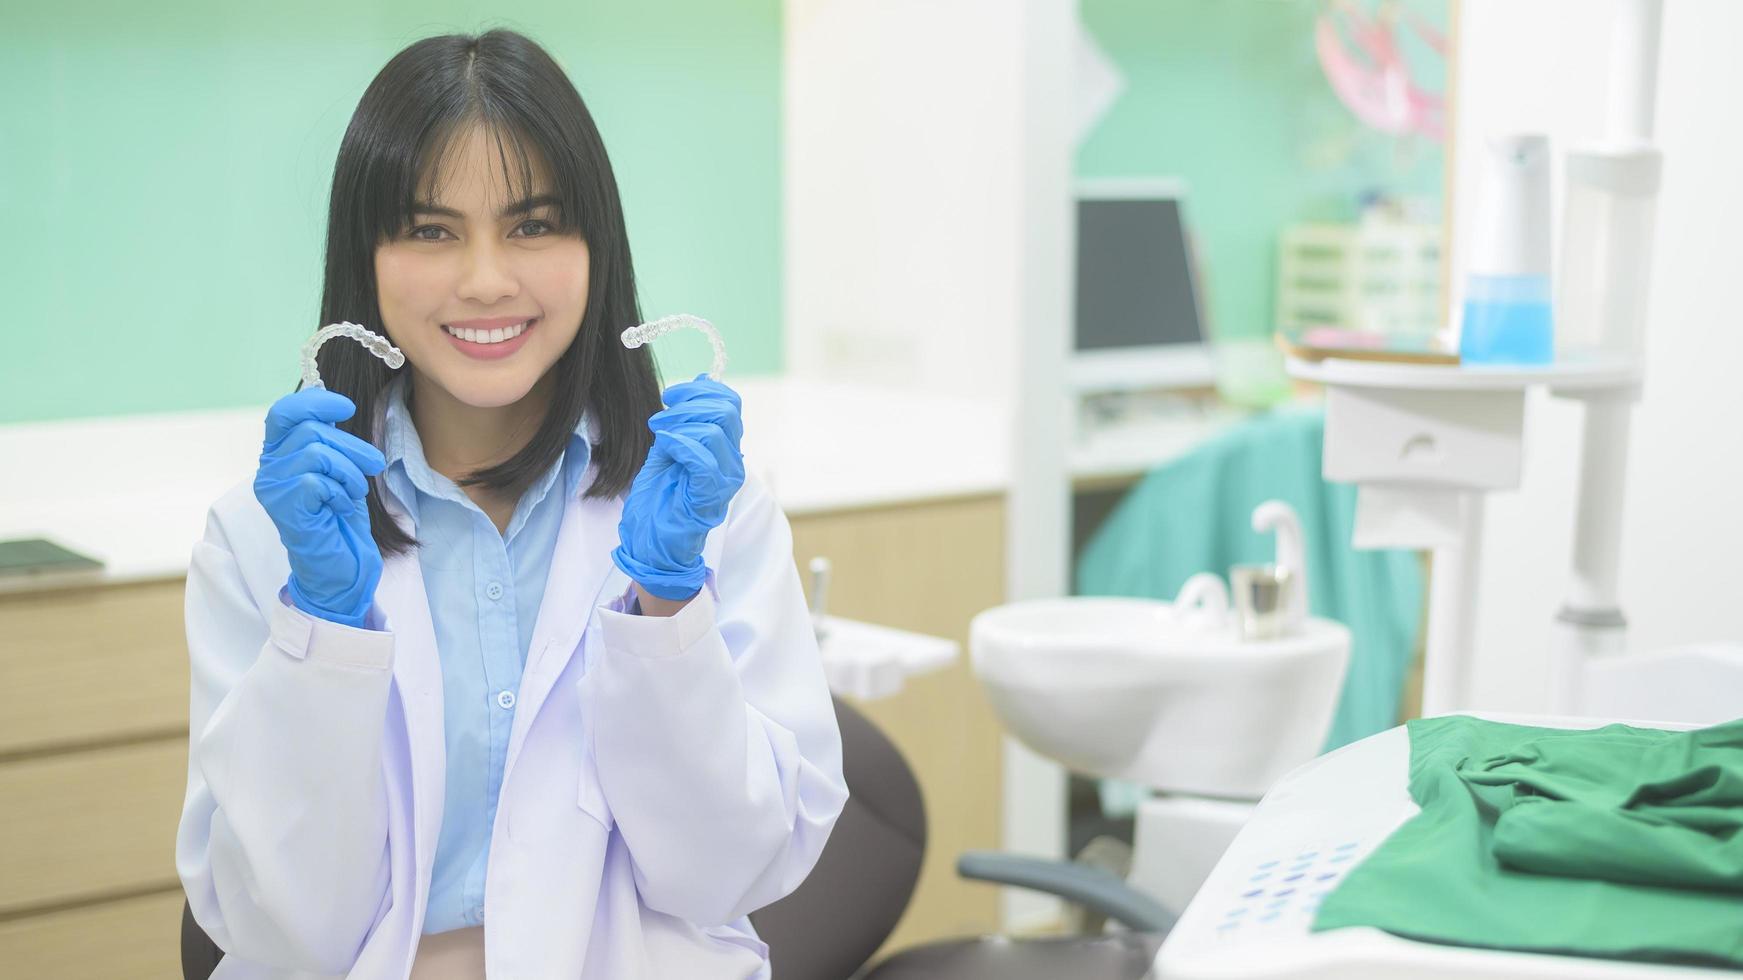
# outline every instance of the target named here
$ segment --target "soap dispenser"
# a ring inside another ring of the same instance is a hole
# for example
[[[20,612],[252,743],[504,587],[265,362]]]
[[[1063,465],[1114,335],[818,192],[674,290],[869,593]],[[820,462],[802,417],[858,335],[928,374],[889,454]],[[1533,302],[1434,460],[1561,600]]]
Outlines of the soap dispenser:
[[[1462,363],[1533,365],[1552,362],[1554,353],[1550,276],[1551,257],[1549,159],[1549,140],[1540,134],[1515,134],[1491,138],[1484,149],[1467,277],[1465,281],[1459,342]]]

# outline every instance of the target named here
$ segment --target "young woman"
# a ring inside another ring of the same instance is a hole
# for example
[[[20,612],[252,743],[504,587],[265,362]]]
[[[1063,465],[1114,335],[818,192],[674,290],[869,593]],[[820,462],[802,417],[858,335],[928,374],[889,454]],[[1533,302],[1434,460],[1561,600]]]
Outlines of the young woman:
[[[522,35],[497,31],[424,39],[395,56],[366,90],[340,146],[331,196],[321,323],[351,320],[384,334],[407,355],[397,374],[348,339],[321,348],[323,387],[296,391],[271,406],[257,476],[216,502],[192,557],[185,608],[193,678],[189,784],[176,853],[195,920],[226,953],[215,977],[495,978],[767,977],[767,953],[745,916],[794,890],[811,869],[846,799],[837,728],[791,551],[790,528],[766,489],[743,471],[738,395],[705,377],[659,392],[648,350],[624,350],[617,335],[640,320],[623,214],[607,155],[589,113],[556,62]]]

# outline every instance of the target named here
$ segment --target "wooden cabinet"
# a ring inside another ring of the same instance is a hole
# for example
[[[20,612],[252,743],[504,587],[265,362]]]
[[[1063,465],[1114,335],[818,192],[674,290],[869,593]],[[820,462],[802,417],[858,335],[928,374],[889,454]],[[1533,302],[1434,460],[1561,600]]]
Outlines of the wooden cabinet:
[[[183,616],[184,582],[180,578],[152,583],[0,596],[0,758],[26,753],[60,752],[84,747],[186,735],[189,683]]]
[[[65,907],[178,886],[174,868],[174,841],[185,788],[187,753],[185,738],[153,740],[17,760],[0,767],[0,841],[7,847],[6,874],[0,878],[0,918],[47,907]]]
[[[181,977],[179,942],[183,895],[179,889],[113,900],[0,921],[0,961],[8,976],[46,980],[120,980],[124,978],[167,980]]]
[[[54,978],[179,976],[179,914],[183,895],[174,868],[174,839],[185,788],[188,672],[182,609],[184,582],[176,581],[0,596],[0,849],[0,963],[9,976]]]

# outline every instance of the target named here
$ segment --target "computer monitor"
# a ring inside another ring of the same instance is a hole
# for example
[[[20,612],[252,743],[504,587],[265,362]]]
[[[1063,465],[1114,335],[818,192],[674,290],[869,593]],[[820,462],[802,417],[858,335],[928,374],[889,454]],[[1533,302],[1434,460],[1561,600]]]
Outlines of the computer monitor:
[[[1072,389],[1081,393],[1142,389],[1206,387],[1215,383],[1214,365],[1205,335],[1202,297],[1183,213],[1184,184],[1176,179],[1084,179],[1076,187],[1077,238],[1074,352],[1067,374]]]

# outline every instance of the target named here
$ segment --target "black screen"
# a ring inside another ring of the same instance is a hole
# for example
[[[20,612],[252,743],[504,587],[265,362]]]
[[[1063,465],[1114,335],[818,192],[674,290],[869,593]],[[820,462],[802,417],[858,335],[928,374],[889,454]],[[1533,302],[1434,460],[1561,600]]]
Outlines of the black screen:
[[[1078,206],[1075,349],[1082,351],[1164,344],[1201,343],[1203,338],[1179,202],[1167,199],[1080,200]]]

